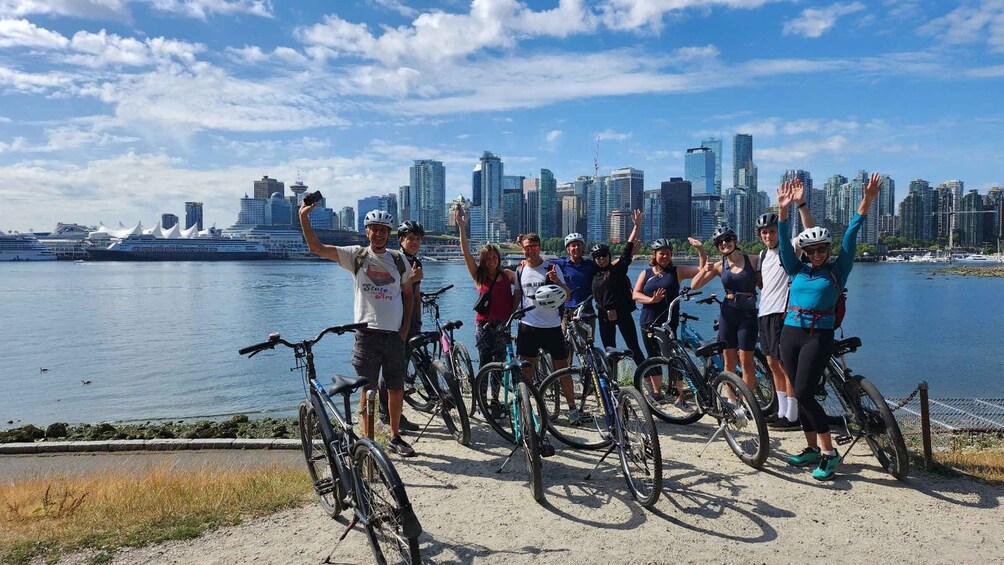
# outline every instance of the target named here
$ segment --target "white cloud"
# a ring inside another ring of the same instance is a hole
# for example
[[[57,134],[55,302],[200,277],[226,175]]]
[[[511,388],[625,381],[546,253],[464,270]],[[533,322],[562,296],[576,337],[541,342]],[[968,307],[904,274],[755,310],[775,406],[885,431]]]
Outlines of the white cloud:
[[[272,11],[271,0],[141,0],[149,3],[152,7],[158,10],[204,20],[215,14],[225,15],[246,14],[264,17],[272,17]]]
[[[1004,53],[1004,0],[984,0],[977,3],[968,3],[956,8],[944,16],[934,19],[919,28],[918,32],[923,35],[935,37],[948,44],[971,44],[985,41],[994,53]]]
[[[546,134],[546,139],[548,143],[553,143],[557,141],[561,137],[563,133],[561,130],[552,130]]]
[[[4,116],[0,116],[0,123],[11,123],[12,121],[11,119]]]
[[[850,142],[844,135],[833,135],[827,138],[802,140],[778,147],[760,148],[756,150],[756,163],[778,164],[786,166],[794,162],[802,161],[823,152],[834,154],[842,154],[850,147]]]
[[[0,93],[10,90],[43,94],[73,86],[73,79],[68,75],[56,72],[40,73],[28,73],[0,66]]]
[[[0,0],[0,16],[22,16],[35,14],[42,15],[78,17],[82,18],[128,20],[131,16],[129,5],[139,3],[146,4],[156,10],[199,19],[204,19],[213,14],[227,15],[246,14],[264,17],[272,17],[271,0]]]
[[[310,62],[306,56],[292,48],[286,47],[278,47],[269,53],[264,52],[259,46],[245,46],[241,48],[227,47],[224,52],[232,60],[238,63],[248,65],[260,65],[266,63],[277,63],[290,64],[298,66],[307,66]]]
[[[148,47],[142,42],[132,38],[124,38],[114,34],[108,34],[103,28],[98,34],[80,30],[72,37],[70,48],[77,53],[67,57],[67,61],[77,64],[94,67],[100,67],[112,65],[141,66],[150,63]]]
[[[380,7],[397,13],[405,17],[415,17],[419,12],[413,8],[410,7],[400,0],[371,0],[372,3]]]
[[[609,129],[596,133],[595,138],[600,141],[610,140],[615,141],[624,141],[629,139],[632,137],[632,133],[628,132],[619,132]]]
[[[754,9],[776,0],[605,0],[600,7],[603,23],[612,30],[627,30],[631,31],[649,29],[656,32],[662,30],[664,18],[667,14],[685,11],[690,9],[707,10],[714,7],[723,7],[733,9]]]
[[[20,47],[50,49],[57,49],[66,47],[69,42],[65,37],[58,33],[39,27],[25,19],[0,19],[0,48]]]
[[[808,8],[802,11],[798,18],[785,22],[783,30],[784,35],[798,35],[809,38],[818,38],[832,28],[839,17],[865,10],[866,6],[860,2],[852,2],[850,3],[836,3],[824,8]]]

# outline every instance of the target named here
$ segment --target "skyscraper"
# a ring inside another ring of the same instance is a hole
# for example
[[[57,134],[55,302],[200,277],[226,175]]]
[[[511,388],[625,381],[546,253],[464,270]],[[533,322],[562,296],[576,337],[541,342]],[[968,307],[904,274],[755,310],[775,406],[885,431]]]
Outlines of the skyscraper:
[[[723,144],[721,139],[712,137],[702,141],[701,146],[712,150],[714,154],[715,160],[714,194],[721,197],[722,185],[722,170]]]
[[[292,210],[290,202],[278,192],[273,192],[271,197],[267,200],[264,209],[264,220],[262,224],[272,226],[280,226],[288,228],[292,226]],[[318,211],[315,208],[314,212]]]
[[[710,239],[717,224],[717,220],[718,212],[721,206],[721,197],[713,194],[694,194],[691,198],[691,209],[692,219],[691,223],[692,235],[704,241]]]
[[[399,217],[402,222],[412,220],[412,211],[411,200],[410,185],[401,185],[398,190],[398,195]]]
[[[825,216],[821,218],[813,218],[822,225],[822,221],[827,220],[838,224],[840,186],[848,182],[847,177],[837,174],[830,177],[824,184]]]
[[[526,229],[528,233],[540,233],[539,220],[539,179],[533,178],[523,180],[523,187],[526,205],[526,210],[524,215],[526,224]]]
[[[641,209],[644,190],[644,171],[628,167],[614,170],[611,175],[614,188],[620,195],[620,202],[618,207],[632,211]]]
[[[522,233],[527,233],[524,216],[525,200],[521,186],[518,188],[503,189],[503,214],[507,234],[504,239],[511,241],[518,235]]]
[[[285,197],[284,190],[284,183],[264,175],[262,179],[253,183],[253,197],[256,199],[268,200],[272,194],[278,192],[280,196]]]
[[[377,196],[371,196],[358,200],[358,205],[359,215],[357,219],[357,227],[360,234],[365,231],[364,227],[365,215],[369,212],[375,210],[385,211],[391,215],[392,232],[396,233],[396,228],[398,224],[398,211],[397,194],[389,193],[389,194]]]
[[[502,191],[503,165],[500,155],[485,151],[474,168],[472,179],[472,191],[473,201],[470,222],[471,238],[480,242],[499,240],[504,222],[502,206]]]
[[[352,231],[354,226],[356,225],[355,218],[355,210],[349,206],[345,206],[338,211],[339,229],[347,231]]]
[[[753,163],[753,138],[752,134],[736,134],[733,139],[733,182],[732,186],[736,188],[743,187],[750,188],[746,181],[741,182],[740,175],[741,170],[747,168],[752,169]],[[749,180],[747,175],[747,181]]]
[[[587,218],[585,235],[588,241],[597,242],[606,241],[610,239],[609,225],[610,213],[608,206],[608,187],[611,177],[599,176],[591,179],[588,187],[586,209]]]
[[[785,171],[781,179],[781,183],[791,182],[797,179],[801,181],[804,187],[803,197],[810,208],[810,212],[818,208],[813,208],[812,196],[814,195],[813,190],[813,182],[811,174],[807,171],[799,169]],[[800,215],[793,209],[789,211],[794,219],[792,223],[792,234],[796,235],[804,229]],[[814,214],[813,219],[817,222],[821,223],[825,216],[815,216]]]
[[[983,200],[977,190],[971,190],[960,199],[955,220],[955,226],[958,233],[958,244],[969,247],[981,247],[984,243],[984,216],[993,217],[989,214],[984,214]]]
[[[178,224],[178,216],[170,213],[166,213],[162,214],[161,225],[164,230],[169,229]]]
[[[565,233],[580,232],[585,230],[584,223],[583,205],[580,197],[573,195],[562,196],[561,203],[560,228],[560,232]]]
[[[410,183],[408,192],[410,197],[409,210],[412,217],[421,223],[427,232],[444,233],[446,217],[445,168],[442,162],[433,160],[415,160],[413,165],[410,169]],[[501,190],[498,190],[497,197],[501,206]],[[501,161],[499,160],[499,173],[501,173]]]
[[[687,149],[685,157],[685,180],[691,182],[693,194],[715,194],[715,155],[712,149],[702,147]]]
[[[609,220],[609,239],[610,243],[626,243],[633,225],[632,220],[632,213],[625,209],[617,209],[612,211]]]
[[[185,229],[191,228],[193,225],[197,225],[199,231],[203,230],[203,202],[198,202],[190,201],[185,203],[185,213],[186,217],[185,224]]]
[[[251,198],[246,195],[240,201],[240,209],[236,225],[241,227],[259,225],[264,224],[266,199]]]
[[[692,186],[690,182],[678,177],[673,177],[668,181],[661,182],[662,204],[662,237],[684,240],[692,234],[691,219],[691,208]]]
[[[643,236],[644,242],[650,244],[656,239],[662,237],[661,233],[662,225],[662,196],[661,189],[647,190],[644,193],[643,218]]]
[[[557,184],[553,173],[547,169],[541,169],[539,180],[538,211],[539,234],[542,239],[546,239],[561,236],[561,224],[559,220],[559,203],[557,195]]]

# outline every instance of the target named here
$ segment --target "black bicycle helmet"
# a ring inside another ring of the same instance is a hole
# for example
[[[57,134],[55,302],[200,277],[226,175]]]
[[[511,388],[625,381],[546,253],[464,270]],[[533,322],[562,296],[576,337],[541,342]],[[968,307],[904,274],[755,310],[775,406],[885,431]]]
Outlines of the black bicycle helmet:
[[[714,230],[712,239],[717,246],[720,240],[730,237],[732,238],[736,238],[736,234],[733,229],[726,225],[720,225]]]
[[[756,223],[757,230],[767,228],[771,226],[776,226],[778,222],[778,216],[773,213],[766,213],[759,216]]]
[[[594,245],[591,249],[591,256],[595,258],[595,257],[600,256],[610,256],[610,249],[608,245],[602,243]]]
[[[667,248],[672,252],[672,244],[668,239],[664,238],[659,238],[652,242],[651,247],[653,251],[661,249]]]
[[[398,229],[398,238],[400,239],[409,234],[415,234],[421,237],[425,237],[425,232],[423,226],[417,221],[408,220],[402,223],[401,223]]]

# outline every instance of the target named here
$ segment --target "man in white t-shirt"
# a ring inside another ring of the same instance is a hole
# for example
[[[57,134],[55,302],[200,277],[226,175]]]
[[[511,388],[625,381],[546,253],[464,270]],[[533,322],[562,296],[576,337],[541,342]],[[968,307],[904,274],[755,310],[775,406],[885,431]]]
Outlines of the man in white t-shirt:
[[[405,345],[412,321],[413,304],[412,268],[401,252],[387,249],[393,217],[385,211],[373,210],[366,214],[364,224],[369,246],[335,246],[322,244],[312,229],[308,215],[316,205],[300,206],[299,215],[305,240],[312,253],[336,262],[354,275],[354,311],[355,323],[368,323],[367,329],[356,332],[352,363],[358,375],[367,378],[371,384],[367,388],[376,387],[382,370],[387,389],[389,420],[391,431],[390,450],[405,457],[415,456],[415,451],[400,437],[399,428],[403,404],[404,380],[406,369]],[[361,411],[366,412],[365,394],[360,399]]]
[[[761,289],[758,313],[759,339],[773,377],[778,401],[777,418],[769,424],[772,429],[785,430],[801,430],[798,420],[798,408],[793,386],[780,359],[780,337],[788,305],[788,275],[781,264],[778,241],[778,215],[771,213],[759,216],[756,226],[760,239],[766,247],[761,253],[757,268],[759,277],[758,285]],[[815,226],[802,197],[804,188],[798,179],[790,183],[796,196],[795,200],[803,223],[807,228]]]

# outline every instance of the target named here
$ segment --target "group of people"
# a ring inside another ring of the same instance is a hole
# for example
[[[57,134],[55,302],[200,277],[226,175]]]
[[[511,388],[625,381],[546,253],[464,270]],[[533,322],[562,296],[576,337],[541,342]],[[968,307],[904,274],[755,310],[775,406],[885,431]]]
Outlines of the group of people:
[[[765,249],[752,257],[740,250],[735,230],[722,225],[713,232],[713,242],[722,259],[710,262],[700,239],[688,238],[700,257],[697,266],[673,264],[671,242],[663,237],[652,242],[649,264],[632,283],[627,274],[639,245],[638,236],[643,217],[637,209],[632,215],[633,228],[619,257],[615,259],[608,244],[595,244],[585,258],[586,238],[575,232],[564,238],[566,258],[543,259],[539,234],[523,234],[517,239],[525,258],[516,269],[504,268],[500,247],[490,243],[479,248],[477,259],[471,253],[466,231],[467,219],[459,209],[456,216],[465,263],[478,293],[475,334],[481,364],[505,360],[509,317],[516,309],[537,304],[519,323],[515,353],[533,367],[540,350],[548,353],[557,371],[569,365],[569,351],[562,332],[563,312],[570,312],[590,298],[595,301],[600,338],[605,347],[615,347],[618,331],[639,365],[647,357],[660,355],[659,344],[647,334],[640,343],[633,313],[641,304],[640,325],[668,322],[675,331],[679,314],[668,307],[687,279],[695,290],[717,277],[725,290],[719,318],[719,340],[724,341],[724,369],[734,371],[738,365],[748,386],[755,387],[754,352],[759,339],[773,377],[779,404],[770,427],[777,429],[803,429],[808,446],[788,461],[795,466],[817,465],[812,475],[819,480],[832,479],[842,458],[832,445],[827,416],[814,396],[833,347],[837,304],[853,265],[858,231],[881,186],[881,176],[872,173],[857,211],[844,234],[837,258],[831,259],[832,236],[826,228],[816,226],[806,204],[801,181],[784,182],[778,189],[778,213],[761,214],[755,225]],[[368,329],[356,333],[352,362],[358,374],[380,384],[382,404],[391,431],[390,450],[405,457],[416,454],[399,433],[414,426],[402,416],[407,359],[406,341],[420,330],[420,287],[423,269],[417,255],[425,232],[420,224],[409,220],[398,226],[399,251],[387,247],[393,227],[391,214],[374,209],[363,218],[369,246],[336,246],[321,244],[311,228],[309,214],[316,205],[303,205],[298,211],[306,243],[312,253],[336,262],[353,274],[355,323],[368,323]],[[792,239],[789,212],[795,204],[805,229]],[[580,417],[572,410],[569,420]]]

